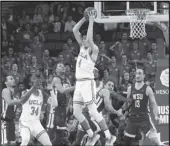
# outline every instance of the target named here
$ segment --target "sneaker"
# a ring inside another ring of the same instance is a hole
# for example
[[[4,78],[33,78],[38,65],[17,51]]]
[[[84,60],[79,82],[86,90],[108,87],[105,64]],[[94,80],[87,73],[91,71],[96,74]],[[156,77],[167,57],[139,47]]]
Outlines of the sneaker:
[[[113,146],[113,144],[114,144],[116,140],[116,136],[114,136],[112,135],[110,139],[106,140],[105,146]]]
[[[100,136],[99,134],[94,134],[92,138],[88,137],[86,144],[86,146],[94,146],[98,140],[99,140]]]

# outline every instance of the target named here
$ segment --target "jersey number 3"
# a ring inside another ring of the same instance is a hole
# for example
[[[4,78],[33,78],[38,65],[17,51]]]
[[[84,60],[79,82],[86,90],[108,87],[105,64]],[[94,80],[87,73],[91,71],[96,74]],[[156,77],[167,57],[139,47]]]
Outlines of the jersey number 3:
[[[135,107],[140,108],[140,100],[136,100],[135,103]]]
[[[37,107],[37,108],[32,106],[31,109],[32,113],[31,111],[31,115],[36,115],[37,116],[39,111],[39,107]]]

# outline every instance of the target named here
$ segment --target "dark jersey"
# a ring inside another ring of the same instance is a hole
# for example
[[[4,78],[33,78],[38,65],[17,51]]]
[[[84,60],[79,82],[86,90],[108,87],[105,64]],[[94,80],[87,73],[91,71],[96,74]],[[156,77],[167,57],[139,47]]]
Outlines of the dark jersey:
[[[57,92],[57,96],[58,106],[56,107],[52,107],[54,106],[49,105],[47,109],[47,128],[53,128],[57,126],[64,127],[66,123],[66,110],[68,101],[67,100],[67,96],[70,96],[65,93],[63,93]],[[61,81],[63,87],[66,88],[70,86],[69,80],[60,78],[60,77],[58,77]]]
[[[142,88],[138,90],[134,87],[136,86],[134,84],[131,88],[131,92],[130,97],[132,100],[133,98],[131,107],[130,109],[130,113],[133,114],[138,114],[149,113],[148,107],[149,99],[148,95],[146,95],[146,92],[147,86],[145,83]]]
[[[3,98],[2,103],[2,119],[7,120],[13,120],[15,117],[15,105],[13,105],[9,106]],[[11,99],[13,100],[14,99],[14,95],[10,89]]]

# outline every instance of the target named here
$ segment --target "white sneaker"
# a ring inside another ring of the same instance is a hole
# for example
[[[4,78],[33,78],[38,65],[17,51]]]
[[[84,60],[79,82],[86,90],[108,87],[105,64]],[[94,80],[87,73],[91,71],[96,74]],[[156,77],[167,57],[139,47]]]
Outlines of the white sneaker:
[[[114,144],[116,140],[116,136],[113,136],[112,134],[111,138],[106,141],[105,146],[113,146],[113,144]]]
[[[86,146],[94,146],[98,140],[99,140],[100,136],[99,134],[94,134],[92,138],[88,137],[87,144],[86,142]]]

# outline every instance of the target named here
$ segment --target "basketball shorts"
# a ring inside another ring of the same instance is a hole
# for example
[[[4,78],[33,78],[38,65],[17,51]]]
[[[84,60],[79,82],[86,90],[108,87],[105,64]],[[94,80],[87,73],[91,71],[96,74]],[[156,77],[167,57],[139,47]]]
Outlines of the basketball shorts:
[[[1,144],[5,144],[10,141],[15,141],[15,122],[12,120],[8,121],[1,121]]]
[[[95,101],[96,91],[96,85],[94,80],[85,80],[83,81],[76,81],[76,87],[74,92],[73,101],[74,104],[80,104],[84,105],[85,104],[87,105],[93,103]]]
[[[29,129],[31,135],[37,139],[44,133],[47,131],[43,128],[43,127],[40,122],[40,120],[36,120],[32,121],[20,121],[20,128],[21,138],[23,134],[24,135],[27,134],[24,129],[27,128]]]
[[[129,116],[126,127],[124,133],[124,135],[128,137],[135,138],[138,133],[142,133],[146,135],[144,136],[147,136],[149,134],[150,130],[156,130],[156,129],[149,114],[146,114],[142,115],[129,115]]]

